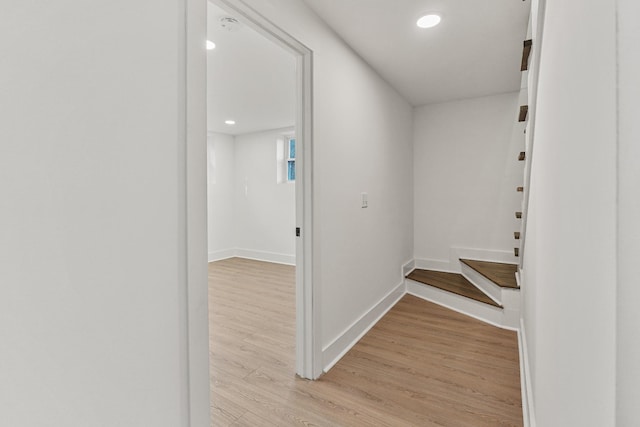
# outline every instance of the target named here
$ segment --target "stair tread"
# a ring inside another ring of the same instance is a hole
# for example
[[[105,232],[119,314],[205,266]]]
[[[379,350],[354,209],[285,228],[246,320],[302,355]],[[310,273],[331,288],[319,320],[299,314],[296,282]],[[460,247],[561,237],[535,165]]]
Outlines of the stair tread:
[[[503,307],[495,302],[460,274],[442,272],[427,270],[416,269],[406,276],[409,279],[428,285],[465,297],[484,303],[500,308]]]
[[[532,41],[530,38],[529,40],[525,40],[523,44],[523,50],[521,64],[521,71],[525,71],[528,70],[529,61],[529,57],[531,52],[532,46]]]
[[[523,122],[526,121],[527,116],[528,112],[528,105],[522,105],[524,106],[520,106],[520,108],[518,120],[519,122]]]
[[[462,262],[496,284],[501,287],[517,289],[518,287],[515,276],[517,269],[517,265],[513,264],[490,262],[465,259],[459,259]]]

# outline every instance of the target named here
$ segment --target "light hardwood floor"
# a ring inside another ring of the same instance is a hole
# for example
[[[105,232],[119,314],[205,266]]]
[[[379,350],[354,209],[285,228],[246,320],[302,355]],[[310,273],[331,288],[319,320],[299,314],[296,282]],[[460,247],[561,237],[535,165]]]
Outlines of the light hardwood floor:
[[[517,340],[515,333],[496,328],[412,296],[405,296],[331,371],[314,383],[295,377],[295,344],[294,267],[234,258],[209,264],[209,303],[211,354],[211,392],[212,426],[457,426],[522,426],[522,417]]]

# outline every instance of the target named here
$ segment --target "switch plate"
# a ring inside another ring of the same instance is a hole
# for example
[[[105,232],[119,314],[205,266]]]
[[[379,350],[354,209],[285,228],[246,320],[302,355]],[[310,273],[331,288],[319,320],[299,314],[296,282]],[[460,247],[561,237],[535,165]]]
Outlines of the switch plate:
[[[364,192],[362,193],[361,194],[361,201],[362,203],[361,208],[368,208],[368,194]]]

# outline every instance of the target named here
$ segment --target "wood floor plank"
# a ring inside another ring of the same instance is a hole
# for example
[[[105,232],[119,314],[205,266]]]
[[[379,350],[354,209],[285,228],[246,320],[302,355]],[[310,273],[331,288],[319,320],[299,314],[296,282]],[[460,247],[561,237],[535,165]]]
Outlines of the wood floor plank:
[[[464,259],[460,259],[461,262],[467,265],[488,279],[492,281],[501,287],[518,289],[516,278],[517,266],[516,264],[499,263],[473,260]]]
[[[506,331],[411,296],[406,296],[377,323],[331,371],[315,382],[303,380],[295,376],[295,271],[293,267],[239,259],[232,259],[209,264],[209,292],[212,426],[378,426],[385,427],[408,426],[522,426],[517,338],[514,332]]]
[[[213,419],[217,420],[226,425],[232,425],[248,411],[236,403],[226,398],[215,390],[215,387],[211,387],[212,389],[210,394],[211,400],[216,402],[217,404],[211,406],[211,415]]]
[[[278,427],[278,424],[274,423],[262,418],[250,411],[247,411],[244,415],[231,425],[241,427]]]

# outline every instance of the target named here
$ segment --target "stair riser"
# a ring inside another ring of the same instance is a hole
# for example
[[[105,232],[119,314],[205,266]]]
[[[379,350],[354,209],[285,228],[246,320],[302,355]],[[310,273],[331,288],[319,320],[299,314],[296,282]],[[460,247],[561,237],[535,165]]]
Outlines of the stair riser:
[[[462,275],[484,293],[499,304],[503,306],[502,297],[502,289],[497,285],[464,263],[461,262],[461,271]]]
[[[432,302],[498,327],[515,330],[519,327],[519,314],[512,310],[505,310],[445,291],[409,279],[405,279],[408,293],[415,296]]]
[[[504,288],[499,286],[479,273],[474,269],[463,263],[461,263],[462,275],[484,293],[500,304],[507,310],[520,311],[520,289]]]

